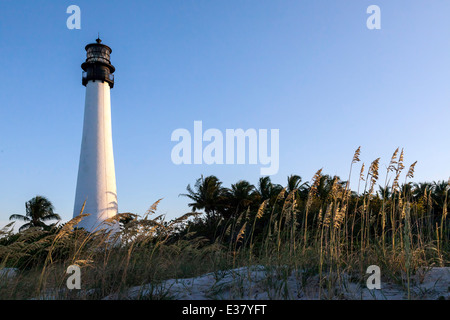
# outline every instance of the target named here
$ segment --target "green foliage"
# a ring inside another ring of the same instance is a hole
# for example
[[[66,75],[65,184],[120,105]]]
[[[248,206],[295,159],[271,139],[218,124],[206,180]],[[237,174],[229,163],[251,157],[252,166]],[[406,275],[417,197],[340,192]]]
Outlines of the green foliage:
[[[10,216],[10,220],[18,220],[27,222],[21,226],[19,230],[21,231],[25,230],[29,228],[38,228],[48,230],[52,227],[47,225],[46,226],[45,222],[51,220],[61,220],[60,216],[54,212],[54,208],[51,202],[47,198],[40,196],[36,196],[30,200],[25,203],[26,215],[14,214]]]
[[[241,180],[226,189],[216,176],[198,178],[193,188],[188,185],[186,195],[192,202],[188,205],[193,211],[167,222],[163,214],[155,217],[159,199],[142,216],[131,213],[122,213],[104,223],[119,223],[120,231],[113,233],[103,229],[90,233],[74,228],[86,215],[82,214],[63,225],[45,227],[37,221],[44,221],[53,214],[53,207],[48,205],[36,209],[35,204],[43,200],[28,201],[26,218],[34,225],[13,233],[10,225],[0,230],[0,267],[13,267],[21,269],[16,280],[0,284],[0,299],[21,299],[41,296],[50,290],[65,288],[66,267],[75,263],[82,268],[84,292],[75,295],[62,289],[57,298],[98,299],[111,294],[124,299],[126,290],[133,286],[148,284],[155,289],[139,296],[143,299],[169,299],[167,288],[158,287],[162,280],[192,277],[211,272],[219,279],[222,271],[240,266],[262,265],[277,272],[277,281],[268,280],[267,285],[276,291],[292,270],[297,272],[301,287],[318,278],[319,297],[332,299],[337,296],[331,288],[345,284],[344,274],[349,275],[358,282],[363,282],[366,267],[375,263],[382,268],[385,277],[410,289],[410,278],[419,268],[449,265],[450,234],[447,195],[449,187],[445,182],[411,184],[407,179],[412,178],[414,166],[410,167],[403,184],[398,182],[403,168],[403,151],[399,157],[397,149],[387,170],[386,181],[393,175],[392,184],[375,187],[378,182],[378,159],[372,162],[367,172],[361,167],[358,191],[352,191],[348,182],[318,171],[309,183],[303,183],[299,175],[288,176],[286,187],[272,183],[269,177],[261,177],[256,186]],[[359,160],[359,147],[352,161],[352,168]]]

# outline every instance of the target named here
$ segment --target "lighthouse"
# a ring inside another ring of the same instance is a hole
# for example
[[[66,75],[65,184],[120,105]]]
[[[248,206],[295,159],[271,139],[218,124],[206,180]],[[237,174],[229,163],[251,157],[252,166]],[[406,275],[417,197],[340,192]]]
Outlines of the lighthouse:
[[[116,215],[118,210],[112,136],[111,116],[110,89],[114,87],[114,67],[110,61],[111,48],[105,44],[98,38],[95,43],[88,44],[85,48],[86,52],[86,61],[81,65],[82,71],[82,84],[86,87],[83,130],[76,191],[74,209],[74,217],[78,216],[85,204],[83,212],[90,215],[83,218],[77,226],[91,232],[100,229],[112,228],[109,224],[102,224],[103,221]]]

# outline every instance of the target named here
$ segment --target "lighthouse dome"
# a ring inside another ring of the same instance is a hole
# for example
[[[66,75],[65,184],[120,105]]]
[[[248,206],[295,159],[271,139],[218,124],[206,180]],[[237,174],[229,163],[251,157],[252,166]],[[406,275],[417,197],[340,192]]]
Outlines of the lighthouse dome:
[[[102,44],[100,39],[98,38],[95,43],[88,44],[85,48],[86,52],[86,60],[81,66],[83,70],[82,84],[86,86],[87,82],[90,80],[96,81],[95,80],[105,81],[109,83],[111,88],[114,86],[114,74],[115,70],[114,66],[110,63],[110,55],[112,50],[109,46]]]

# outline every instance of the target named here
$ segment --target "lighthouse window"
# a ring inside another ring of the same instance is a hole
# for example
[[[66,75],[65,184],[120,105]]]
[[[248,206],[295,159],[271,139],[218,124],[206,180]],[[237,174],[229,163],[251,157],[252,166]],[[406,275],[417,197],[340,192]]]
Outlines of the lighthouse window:
[[[110,52],[109,52],[108,48],[100,47],[92,47],[87,49],[87,60],[93,62],[99,62],[110,63],[109,56]]]

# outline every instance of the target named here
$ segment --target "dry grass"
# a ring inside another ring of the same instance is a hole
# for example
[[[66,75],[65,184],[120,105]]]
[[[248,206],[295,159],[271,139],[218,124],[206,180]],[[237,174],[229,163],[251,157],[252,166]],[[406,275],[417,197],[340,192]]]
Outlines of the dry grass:
[[[399,183],[404,164],[404,152],[397,149],[392,156],[386,175],[384,191],[389,185],[392,195],[374,194],[379,176],[379,158],[373,161],[365,174],[363,163],[360,172],[357,192],[352,192],[349,183],[334,179],[325,199],[318,192],[323,175],[320,169],[313,177],[307,197],[302,205],[297,190],[282,190],[271,206],[268,200],[262,202],[252,218],[248,209],[233,220],[218,222],[226,231],[218,232],[215,240],[211,241],[191,232],[178,236],[180,230],[185,230],[187,220],[198,214],[189,213],[171,221],[165,221],[164,215],[155,217],[159,200],[141,217],[130,213],[123,213],[105,223],[114,224],[126,218],[130,221],[114,234],[101,229],[91,234],[74,228],[84,214],[53,230],[45,231],[33,228],[17,234],[12,233],[11,224],[0,230],[0,267],[19,268],[18,275],[12,279],[0,278],[0,299],[56,298],[61,299],[99,299],[111,294],[121,295],[129,287],[150,283],[155,285],[166,279],[193,277],[209,272],[216,272],[238,266],[263,265],[318,276],[320,297],[327,299],[337,298],[332,288],[343,284],[343,275],[350,275],[363,283],[367,267],[374,264],[380,266],[384,280],[404,285],[409,295],[410,280],[419,269],[449,265],[449,229],[446,193],[442,212],[439,219],[431,219],[431,196],[427,191],[419,198],[413,198],[410,191],[401,187]],[[82,271],[82,290],[66,290],[67,266],[77,264]],[[349,176],[350,181],[352,168],[360,161],[360,147],[352,158]],[[415,161],[406,173],[404,186],[414,176]],[[260,233],[256,235],[256,227],[263,219],[265,224]],[[154,299],[171,298],[161,293],[150,297]],[[360,193],[360,186],[364,184],[364,190]],[[388,185],[391,174],[393,183]]]

